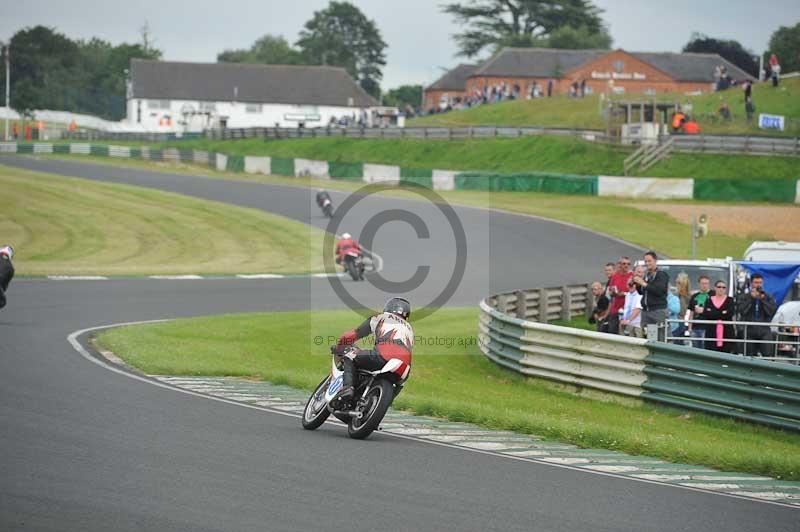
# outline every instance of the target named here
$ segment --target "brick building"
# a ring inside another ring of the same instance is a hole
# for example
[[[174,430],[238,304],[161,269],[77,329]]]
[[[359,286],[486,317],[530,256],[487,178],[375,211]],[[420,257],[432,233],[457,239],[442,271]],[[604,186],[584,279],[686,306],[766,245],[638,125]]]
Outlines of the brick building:
[[[538,84],[544,95],[551,80],[553,94],[567,94],[571,84],[584,82],[588,92],[613,92],[617,94],[652,94],[669,92],[684,93],[713,91],[716,80],[714,74],[716,66],[724,66],[732,80],[755,79],[717,54],[629,52],[620,49],[612,51],[602,50],[575,50],[524,48],[506,48],[468,74],[462,93],[469,95],[488,87],[503,83],[519,89],[520,98],[525,98],[534,84]],[[430,102],[437,101],[442,92],[436,89],[438,81],[426,89],[426,108],[431,108]],[[461,65],[438,80],[452,79],[451,85],[460,78],[455,73],[465,65]],[[455,93],[456,88],[447,87]]]

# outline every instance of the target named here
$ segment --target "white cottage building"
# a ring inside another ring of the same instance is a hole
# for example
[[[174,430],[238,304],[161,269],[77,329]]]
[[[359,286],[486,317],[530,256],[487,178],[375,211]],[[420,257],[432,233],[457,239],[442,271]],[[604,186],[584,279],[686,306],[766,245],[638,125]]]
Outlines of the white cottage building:
[[[378,107],[378,102],[358,85],[343,68],[322,66],[262,65],[219,63],[194,63],[144,60],[134,59],[131,64],[127,98],[127,121],[136,127],[149,131],[174,131],[197,132],[208,128],[289,127],[322,127],[345,116],[355,123],[362,118],[369,120],[372,108]]]

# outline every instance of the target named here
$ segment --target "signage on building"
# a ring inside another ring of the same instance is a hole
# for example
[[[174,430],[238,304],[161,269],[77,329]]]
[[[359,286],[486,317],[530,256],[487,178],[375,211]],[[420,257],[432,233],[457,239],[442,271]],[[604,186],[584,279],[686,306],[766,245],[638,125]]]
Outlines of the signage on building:
[[[319,121],[322,117],[318,114],[309,114],[289,113],[284,114],[284,119],[288,121],[301,121],[306,122]]]
[[[785,117],[780,115],[771,115],[761,113],[763,114],[759,114],[759,128],[764,129],[775,129],[783,131],[785,126]]]
[[[646,75],[641,73],[635,72],[630,73],[628,72],[608,72],[592,71],[590,76],[594,79],[604,79],[627,80],[646,80]]]

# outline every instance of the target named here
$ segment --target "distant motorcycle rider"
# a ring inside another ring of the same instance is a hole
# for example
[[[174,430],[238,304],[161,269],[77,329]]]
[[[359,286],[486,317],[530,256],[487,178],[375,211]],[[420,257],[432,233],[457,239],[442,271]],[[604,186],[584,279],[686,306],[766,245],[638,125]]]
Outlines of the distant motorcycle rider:
[[[395,297],[387,301],[382,312],[367,319],[358,327],[343,334],[331,351],[341,357],[343,376],[343,386],[337,395],[338,399],[352,398],[355,369],[359,368],[369,371],[381,370],[389,360],[397,359],[402,362],[394,371],[399,378],[406,378],[410,370],[414,337],[413,329],[408,320],[411,313],[411,306],[408,300]],[[375,344],[371,350],[362,350],[355,346],[355,342],[371,334],[375,336]]]
[[[0,248],[0,308],[3,308],[6,304],[6,299],[5,294],[14,275],[14,268],[11,259],[14,253],[13,248],[9,245]]]
[[[335,250],[336,262],[338,264],[342,264],[345,256],[349,251],[355,250],[359,256],[363,255],[363,250],[357,241],[348,233],[343,233],[341,239],[337,242]]]
[[[322,189],[318,189],[316,196],[316,202],[319,207],[322,208],[326,200],[331,201],[330,195],[326,190]]]

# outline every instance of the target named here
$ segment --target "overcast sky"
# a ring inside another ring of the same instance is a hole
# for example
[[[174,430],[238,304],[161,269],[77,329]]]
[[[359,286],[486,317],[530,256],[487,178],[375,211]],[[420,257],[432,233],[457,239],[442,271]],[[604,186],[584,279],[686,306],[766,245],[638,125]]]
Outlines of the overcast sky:
[[[0,39],[6,41],[20,28],[41,24],[52,27],[72,38],[100,37],[114,43],[139,41],[139,29],[147,19],[157,47],[163,50],[165,59],[204,62],[214,62],[219,51],[229,48],[248,48],[256,38],[266,33],[282,35],[293,43],[303,25],[315,11],[326,7],[328,0],[193,0],[189,2],[166,0],[119,1],[115,0],[0,0]],[[771,33],[781,25],[793,25],[800,21],[800,1],[796,0],[674,0],[665,3],[651,0],[594,0],[602,9],[616,47],[634,51],[680,51],[694,30],[714,37],[736,39],[756,53],[765,51]],[[429,84],[442,73],[441,68],[450,67],[463,60],[455,57],[456,49],[451,37],[458,29],[449,16],[441,13],[438,0],[350,0],[376,22],[388,46],[383,86],[389,88],[408,83]]]

